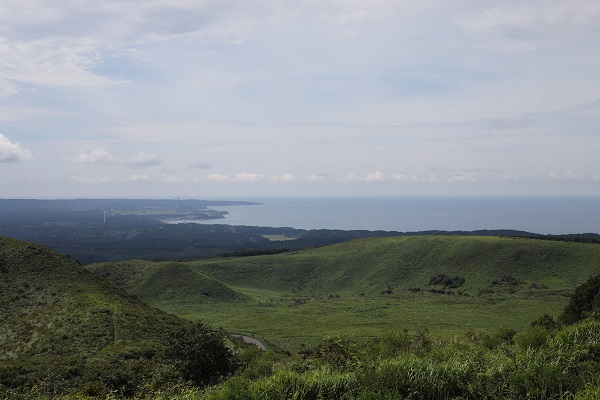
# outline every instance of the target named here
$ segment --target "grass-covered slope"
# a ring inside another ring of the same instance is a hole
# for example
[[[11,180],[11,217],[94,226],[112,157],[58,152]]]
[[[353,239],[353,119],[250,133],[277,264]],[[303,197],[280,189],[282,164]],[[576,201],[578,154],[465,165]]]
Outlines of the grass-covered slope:
[[[149,360],[165,341],[165,333],[184,323],[179,318],[149,307],[86,270],[75,261],[38,245],[0,237],[0,386],[32,385],[50,379],[55,382],[80,381],[90,380],[83,375],[101,373],[117,375],[119,370],[118,364],[125,360]],[[99,375],[92,380],[102,380]]]
[[[143,261],[129,261],[111,264],[99,264],[90,268],[131,294],[135,295],[142,300],[150,302],[174,302],[195,303],[232,302],[248,300],[247,296],[232,289],[228,286],[209,276],[194,267],[181,262],[173,262],[151,263]]]
[[[419,236],[364,239],[319,248],[265,256],[225,258],[178,263],[156,263],[146,262],[97,264],[88,268],[154,305],[189,318],[199,318],[227,329],[257,335],[277,343],[292,341],[299,342],[328,335],[373,336],[389,330],[425,326],[438,333],[447,334],[482,328],[496,329],[503,326],[525,329],[531,320],[544,313],[556,315],[563,309],[575,287],[600,271],[600,245],[498,237]],[[191,277],[202,276],[195,291],[195,279],[185,279],[184,290],[173,290],[174,265]],[[216,284],[212,292],[207,292],[206,283]],[[212,293],[200,299],[197,293]]]
[[[365,239],[289,254],[194,263],[197,268],[227,284],[271,290],[311,290],[325,293],[342,292],[376,292],[389,289],[426,288],[432,276],[444,274],[450,277],[459,276],[465,279],[460,289],[470,292],[490,287],[496,279],[502,286],[502,278],[510,275],[528,285],[543,285],[556,289],[572,289],[600,269],[600,246],[594,245],[511,238],[431,236],[427,237],[401,237]]]
[[[207,260],[192,262],[170,263],[135,262],[98,264],[90,266],[91,270],[106,277],[130,292],[149,298],[149,293],[172,292],[177,275],[184,273],[194,278],[183,284],[190,286],[198,285],[199,290],[203,291],[208,279],[216,279],[215,285],[221,287],[223,283],[232,287],[277,291],[329,293],[377,293],[388,290],[428,289],[429,287],[456,286],[430,281],[433,276],[462,277],[465,281],[455,288],[464,293],[476,294],[481,289],[500,290],[511,286],[515,289],[544,288],[570,290],[600,270],[600,246],[595,245],[512,238],[431,236],[427,237],[395,237],[357,240],[325,247],[276,255]],[[182,290],[180,297],[187,297],[187,290]],[[223,295],[224,298],[239,297]]]

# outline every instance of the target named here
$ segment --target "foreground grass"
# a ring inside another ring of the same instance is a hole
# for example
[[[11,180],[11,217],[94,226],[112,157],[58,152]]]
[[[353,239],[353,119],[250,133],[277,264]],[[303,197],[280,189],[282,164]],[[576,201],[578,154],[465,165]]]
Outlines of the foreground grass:
[[[471,333],[450,339],[434,340],[423,330],[415,333],[399,332],[387,334],[366,342],[359,342],[338,338],[332,338],[302,350],[295,356],[273,364],[273,371],[257,377],[251,366],[241,375],[202,392],[188,393],[188,398],[209,399],[492,399],[579,399],[598,398],[600,391],[598,379],[600,371],[600,322],[590,321],[585,323],[553,331],[537,326],[518,334],[509,329],[502,329],[490,334]]]
[[[356,341],[338,337],[325,339],[314,345],[305,347],[292,356],[285,356],[269,351],[263,353],[258,351],[242,354],[244,369],[221,384],[204,388],[180,386],[149,392],[142,392],[135,398],[193,400],[286,399],[307,400],[330,399],[366,400],[377,399],[553,399],[576,400],[600,398],[600,321],[590,320],[578,324],[558,329],[538,324],[519,334],[510,329],[501,329],[491,333],[474,332],[445,339],[434,339],[424,329],[414,332],[396,331],[365,341]],[[75,393],[63,399],[88,399],[89,397]],[[116,395],[108,398],[117,399]]]

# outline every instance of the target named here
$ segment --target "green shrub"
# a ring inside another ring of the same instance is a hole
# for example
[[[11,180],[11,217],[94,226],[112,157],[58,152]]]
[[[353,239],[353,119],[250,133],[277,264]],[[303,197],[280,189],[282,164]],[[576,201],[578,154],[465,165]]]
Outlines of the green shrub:
[[[547,330],[548,331],[553,331],[559,328],[560,324],[551,316],[547,314],[544,314],[537,319],[531,322],[530,326],[533,327],[541,327]]]
[[[233,350],[225,345],[224,333],[210,328],[201,322],[197,322],[182,327],[169,334],[169,344],[166,350],[166,357],[182,374],[185,379],[190,381],[194,384],[200,386],[217,383],[234,372],[238,366]]]
[[[576,288],[574,293],[560,318],[561,322],[568,324],[572,324],[580,320],[584,319],[593,315],[600,310],[600,274],[589,279],[584,283]]]
[[[546,346],[549,338],[549,331],[543,327],[537,326],[532,326],[528,331],[519,333],[515,337],[515,342],[519,347],[523,349],[532,348],[538,348]]]
[[[352,368],[358,361],[356,343],[347,339],[338,337],[336,338],[326,338],[319,344],[302,349],[299,354],[302,359],[311,361],[315,360],[323,362],[337,369],[345,369]]]

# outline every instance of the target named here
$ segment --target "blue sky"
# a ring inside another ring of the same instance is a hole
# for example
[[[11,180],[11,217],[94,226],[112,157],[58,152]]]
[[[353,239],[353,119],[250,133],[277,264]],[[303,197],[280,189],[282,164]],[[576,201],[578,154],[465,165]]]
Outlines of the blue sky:
[[[69,1],[25,0],[0,4],[0,197],[245,197],[279,195],[600,195],[600,3],[593,1],[370,0],[278,1],[129,0]]]

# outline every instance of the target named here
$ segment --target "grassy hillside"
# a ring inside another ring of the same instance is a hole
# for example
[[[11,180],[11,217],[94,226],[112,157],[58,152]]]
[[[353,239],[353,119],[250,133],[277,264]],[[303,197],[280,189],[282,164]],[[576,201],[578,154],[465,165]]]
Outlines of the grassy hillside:
[[[600,270],[600,246],[526,239],[483,237],[465,237],[432,236],[428,237],[404,237],[365,239],[289,254],[189,264],[229,285],[275,290],[313,291],[322,293],[343,292],[376,292],[389,289],[404,289],[428,286],[430,277],[441,274],[465,277],[462,291],[471,292],[489,287],[494,280],[510,275],[527,284],[522,289],[532,284],[543,285],[556,289],[573,288],[594,273],[594,265]]]
[[[199,318],[227,329],[255,335],[287,348],[328,335],[371,336],[394,329],[427,327],[435,334],[450,335],[472,329],[495,329],[505,326],[525,329],[531,320],[544,313],[557,315],[565,305],[572,289],[600,271],[600,245],[526,239],[487,237],[421,236],[364,239],[308,250],[265,256],[228,258],[176,263],[133,262],[90,265],[92,271],[108,278],[121,287],[154,305],[188,318]]]
[[[130,261],[119,264],[120,268],[112,268],[106,269],[101,272],[102,277],[107,278],[117,286],[145,301],[176,302],[184,298],[186,302],[198,303],[213,302],[231,302],[247,300],[247,296],[232,289],[228,286],[209,276],[192,266],[177,262],[151,263],[140,261]]]
[[[0,237],[0,387],[23,387],[33,385],[46,388],[51,392],[79,386],[87,382],[90,393],[101,392],[104,387],[112,386],[118,388],[136,384],[137,373],[155,362],[154,357],[165,344],[167,332],[184,325],[184,320],[147,306],[106,281],[95,276],[75,262],[42,246]]]

